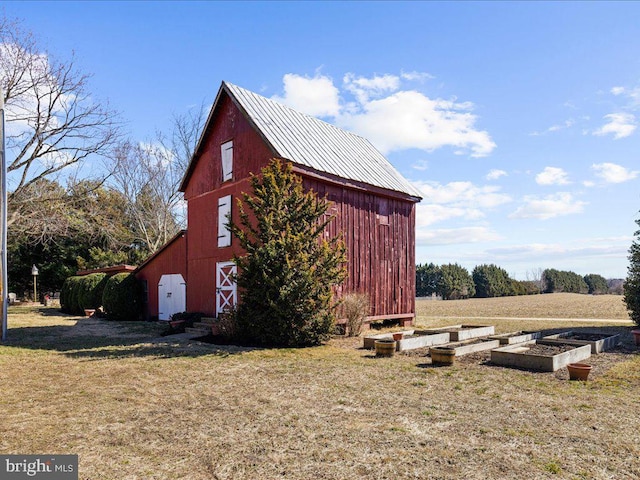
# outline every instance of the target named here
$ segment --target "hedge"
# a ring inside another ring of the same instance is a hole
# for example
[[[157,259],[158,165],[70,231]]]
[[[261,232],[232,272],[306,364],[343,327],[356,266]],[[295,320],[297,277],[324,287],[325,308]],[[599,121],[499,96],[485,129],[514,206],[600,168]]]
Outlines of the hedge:
[[[104,289],[108,280],[108,276],[104,273],[93,273],[80,278],[80,282],[81,288],[79,289],[78,300],[78,307],[82,312],[86,309],[96,309],[102,306],[102,299]]]
[[[108,318],[114,320],[141,320],[143,300],[142,299],[142,289],[137,279],[132,274],[124,273],[120,273],[110,277],[107,281],[103,292],[102,301],[102,305]]]

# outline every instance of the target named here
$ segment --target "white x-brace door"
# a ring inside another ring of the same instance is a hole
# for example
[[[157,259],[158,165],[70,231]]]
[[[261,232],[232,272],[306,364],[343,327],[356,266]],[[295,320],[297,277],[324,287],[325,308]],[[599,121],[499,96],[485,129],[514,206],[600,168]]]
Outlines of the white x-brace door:
[[[236,283],[234,279],[237,267],[234,262],[219,262],[216,266],[216,316],[225,311],[235,306],[237,299],[237,292]]]

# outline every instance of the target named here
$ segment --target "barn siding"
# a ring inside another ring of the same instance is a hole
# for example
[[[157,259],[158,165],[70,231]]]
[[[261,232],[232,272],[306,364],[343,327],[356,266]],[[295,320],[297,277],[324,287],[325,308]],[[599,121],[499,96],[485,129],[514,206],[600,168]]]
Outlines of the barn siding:
[[[158,284],[162,275],[167,274],[181,274],[185,281],[188,281],[187,270],[187,237],[186,232],[182,232],[168,243],[150,259],[138,268],[134,274],[139,280],[147,282],[147,288],[148,292],[147,301],[145,305],[145,318],[158,317]]]
[[[415,256],[414,243],[415,221],[415,203],[392,198],[382,198],[365,191],[354,190],[322,182],[315,179],[304,178],[305,189],[312,189],[321,196],[326,196],[333,204],[328,213],[335,213],[336,218],[327,228],[326,235],[333,236],[342,234],[347,250],[347,263],[348,277],[343,287],[343,293],[355,292],[368,294],[372,308],[371,316],[386,315],[413,314],[415,310]],[[381,200],[387,203],[388,225],[382,224],[380,216]]]

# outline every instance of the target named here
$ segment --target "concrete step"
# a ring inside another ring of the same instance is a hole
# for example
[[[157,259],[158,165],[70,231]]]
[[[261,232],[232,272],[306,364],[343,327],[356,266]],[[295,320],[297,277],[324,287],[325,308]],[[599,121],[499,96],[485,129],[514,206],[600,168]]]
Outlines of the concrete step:
[[[194,322],[193,327],[193,328],[197,328],[205,330],[205,329],[209,331],[210,332],[213,323],[205,322],[204,322],[200,321],[202,322]]]
[[[198,323],[210,325],[214,323],[216,320],[215,318],[211,317],[202,317]]]
[[[188,327],[186,328],[185,329],[185,333],[193,334],[194,335],[203,336],[207,335],[211,333],[211,329],[209,328],[193,327]]]

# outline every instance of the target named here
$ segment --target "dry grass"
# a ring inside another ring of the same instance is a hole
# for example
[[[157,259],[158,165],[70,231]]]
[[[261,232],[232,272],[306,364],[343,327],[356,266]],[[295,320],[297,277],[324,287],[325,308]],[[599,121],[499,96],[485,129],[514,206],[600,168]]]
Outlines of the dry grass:
[[[487,317],[544,318],[613,319],[629,320],[629,316],[621,295],[603,295],[597,296],[566,293],[510,297],[440,301],[417,300],[417,316],[426,318],[433,317],[464,317],[468,318]]]
[[[615,352],[591,358],[593,379],[585,384],[567,381],[567,372],[535,373],[490,366],[481,354],[461,359],[457,366],[435,369],[423,355],[399,355],[392,359],[378,359],[360,348],[361,339],[335,339],[323,347],[296,350],[220,348],[188,341],[150,342],[159,333],[157,324],[126,324],[58,315],[46,310],[37,313],[11,311],[8,343],[0,347],[1,412],[0,449],[3,453],[78,453],[81,479],[340,479],[351,478],[384,479],[546,479],[634,479],[640,477],[639,357],[626,327],[607,327],[624,333],[625,345]],[[520,321],[520,329],[530,328],[532,322]],[[565,324],[551,321],[556,328]]]

